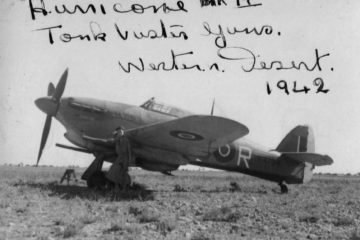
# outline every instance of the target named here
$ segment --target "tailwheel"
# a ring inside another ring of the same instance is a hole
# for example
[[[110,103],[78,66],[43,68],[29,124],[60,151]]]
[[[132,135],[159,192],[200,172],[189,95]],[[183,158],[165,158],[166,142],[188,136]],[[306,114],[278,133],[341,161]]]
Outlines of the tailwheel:
[[[106,188],[107,187],[108,181],[105,176],[105,173],[102,171],[95,171],[87,180],[87,186],[90,188],[98,189],[101,190]]]
[[[279,185],[281,189],[281,193],[284,194],[288,193],[288,189],[287,185],[286,185],[282,182],[280,182]]]

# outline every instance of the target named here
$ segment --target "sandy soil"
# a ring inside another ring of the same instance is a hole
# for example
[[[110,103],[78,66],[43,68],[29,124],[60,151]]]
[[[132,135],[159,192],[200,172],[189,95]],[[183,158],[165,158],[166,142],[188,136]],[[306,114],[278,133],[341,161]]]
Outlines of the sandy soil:
[[[290,185],[290,194],[282,195],[277,184],[234,173],[222,172],[199,172],[177,171],[173,177],[138,170],[130,171],[134,181],[144,186],[127,194],[117,195],[111,192],[98,191],[87,189],[83,181],[58,184],[65,168],[34,167],[17,167],[1,166],[0,171],[0,239],[184,239],[200,240],[209,239],[360,239],[360,177],[318,175],[307,185]],[[76,169],[76,173],[80,176],[82,169]]]

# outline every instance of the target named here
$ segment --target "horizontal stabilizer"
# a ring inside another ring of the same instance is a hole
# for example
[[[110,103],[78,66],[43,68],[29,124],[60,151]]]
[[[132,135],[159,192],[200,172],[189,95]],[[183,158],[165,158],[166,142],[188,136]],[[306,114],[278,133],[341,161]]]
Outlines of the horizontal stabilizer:
[[[327,155],[322,155],[314,153],[300,153],[296,152],[294,153],[282,153],[282,157],[284,157],[288,159],[300,162],[307,162],[312,164],[316,166],[318,166],[331,165],[333,162],[332,158]]]

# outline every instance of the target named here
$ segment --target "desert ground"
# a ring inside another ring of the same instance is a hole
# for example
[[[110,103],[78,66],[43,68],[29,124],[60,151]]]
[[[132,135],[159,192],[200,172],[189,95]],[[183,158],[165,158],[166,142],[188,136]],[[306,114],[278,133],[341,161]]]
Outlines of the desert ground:
[[[0,166],[0,239],[165,239],[190,239],[194,240],[217,239],[360,239],[360,176],[316,175],[310,183],[303,185],[289,185],[289,194],[281,194],[277,184],[236,173],[217,171],[175,171],[174,177],[140,170],[131,170],[130,173],[137,187],[125,194],[117,194],[113,192],[88,189],[84,181],[80,180],[60,184],[59,181],[66,168],[46,167],[34,167]],[[75,168],[78,180],[84,169]]]

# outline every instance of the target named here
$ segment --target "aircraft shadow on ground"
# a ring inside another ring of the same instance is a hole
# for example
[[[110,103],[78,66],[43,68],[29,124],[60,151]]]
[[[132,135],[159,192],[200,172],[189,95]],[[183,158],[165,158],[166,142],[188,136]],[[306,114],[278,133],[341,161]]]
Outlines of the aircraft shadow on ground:
[[[72,199],[77,198],[97,201],[103,199],[109,201],[137,200],[146,201],[155,199],[154,191],[146,189],[146,187],[142,185],[138,184],[134,184],[134,186],[125,192],[116,192],[112,190],[100,190],[90,189],[86,186],[72,185],[63,185],[56,182],[43,183],[29,182],[22,182],[14,184],[14,186],[24,186],[50,192],[48,196],[57,196],[63,199]]]

